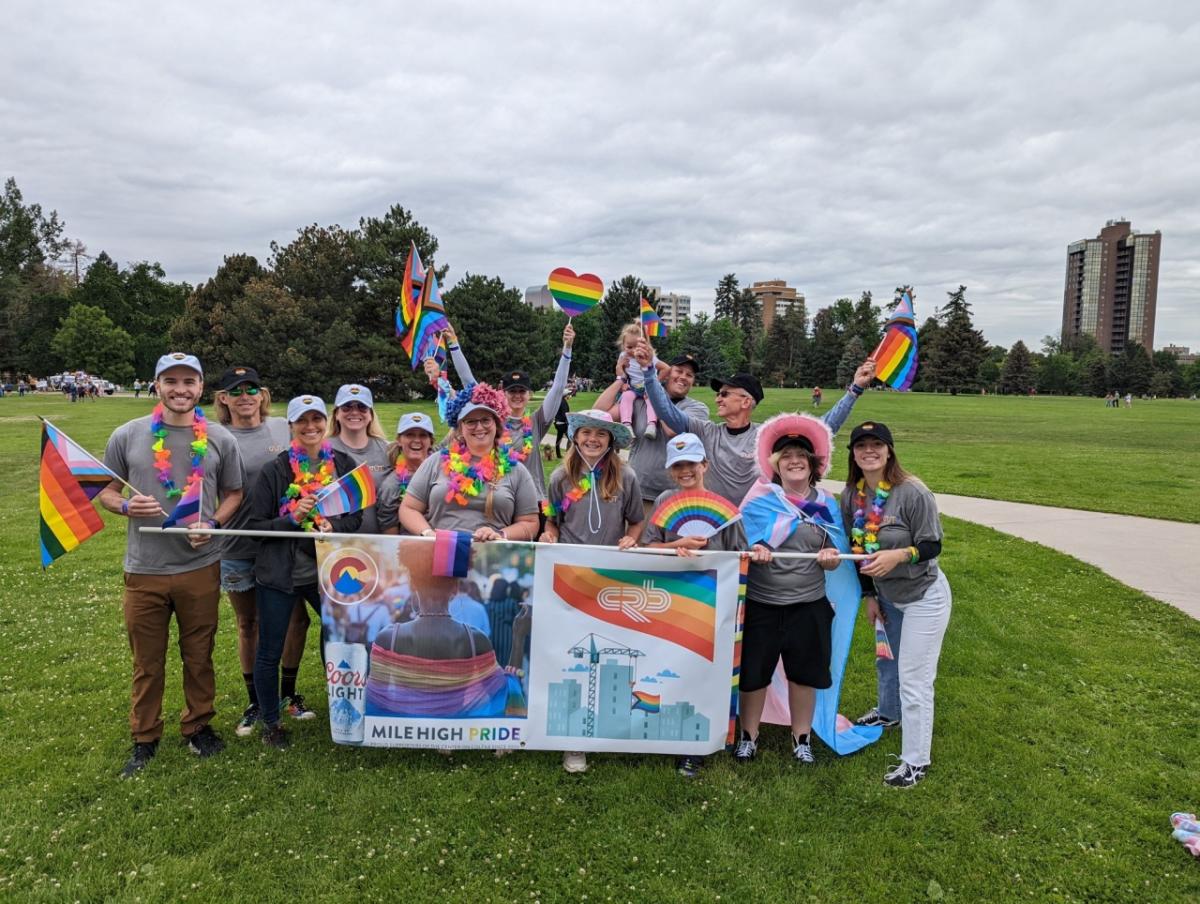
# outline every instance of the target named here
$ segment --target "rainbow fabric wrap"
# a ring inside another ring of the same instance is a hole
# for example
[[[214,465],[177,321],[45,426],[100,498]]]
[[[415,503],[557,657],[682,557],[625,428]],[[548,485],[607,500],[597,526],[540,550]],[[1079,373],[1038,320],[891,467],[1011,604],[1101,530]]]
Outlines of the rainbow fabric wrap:
[[[917,335],[912,298],[906,291],[901,297],[900,303],[885,325],[883,338],[872,356],[876,363],[876,378],[899,391],[906,391],[910,389],[915,379],[918,364],[917,347]]]
[[[642,297],[640,311],[641,323],[646,336],[652,338],[666,338],[668,334],[668,329],[658,314],[655,307],[646,299]]]
[[[326,517],[331,517],[349,514],[369,507],[376,502],[376,488],[367,463],[363,463],[329,485],[321,494],[314,506],[314,510]]]
[[[43,568],[102,529],[103,522],[92,506],[85,485],[73,473],[70,463],[61,453],[54,440],[56,433],[50,425],[43,422],[39,488],[39,527],[41,558]]]
[[[600,278],[592,274],[577,275],[568,268],[556,268],[548,277],[548,289],[561,310],[571,319],[592,309],[601,299],[604,289],[603,283]]]
[[[396,333],[404,350],[410,357],[412,369],[416,369],[425,359],[436,356],[441,331],[449,328],[435,273],[425,271],[413,242],[403,276],[401,296],[396,315]]]
[[[661,706],[661,695],[653,694],[643,691],[633,691],[633,701],[631,707],[632,710],[640,710],[649,713],[659,713]]]
[[[468,576],[469,570],[472,536],[469,532],[448,530],[435,530],[432,572],[435,576],[462,578]]]
[[[678,492],[665,500],[656,508],[651,517],[651,523],[680,536],[694,536],[706,539],[741,518],[738,508],[725,498],[713,492],[701,490]]]
[[[468,659],[433,660],[395,652],[372,644],[366,694],[368,715],[376,714],[421,717],[448,717],[503,716],[515,702],[511,697],[508,677],[498,665],[495,654],[490,650]]]

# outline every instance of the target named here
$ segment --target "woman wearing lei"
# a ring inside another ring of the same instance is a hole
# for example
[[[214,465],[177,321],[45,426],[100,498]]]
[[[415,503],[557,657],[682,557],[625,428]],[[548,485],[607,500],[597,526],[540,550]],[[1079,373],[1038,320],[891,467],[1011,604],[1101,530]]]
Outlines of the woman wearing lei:
[[[408,485],[399,509],[399,524],[407,534],[427,536],[440,529],[470,532],[478,542],[500,539],[527,541],[534,539],[538,530],[538,493],[528,470],[515,464],[501,445],[501,430],[509,410],[503,394],[494,387],[481,383],[462,389],[446,402],[446,421],[453,430],[445,446],[419,466]]]
[[[877,658],[878,704],[856,722],[863,725],[902,726],[901,762],[884,776],[885,785],[909,788],[924,778],[931,760],[936,669],[951,609],[951,589],[937,562],[943,535],[935,498],[926,486],[900,466],[890,430],[879,422],[867,422],[855,427],[851,434],[848,479],[840,500],[845,521],[851,525],[852,550],[872,557],[860,563],[860,575],[868,620],[883,622],[894,659]]]
[[[624,425],[615,423],[607,411],[586,410],[568,414],[568,438],[570,443],[564,463],[555,470],[550,479],[548,502],[543,505],[547,523],[540,538],[543,542],[585,544],[629,549],[637,545],[644,518],[640,487],[631,469],[624,467],[618,452],[632,443],[632,431]],[[586,756],[581,752],[563,752],[563,767],[567,772],[578,773],[588,770]]]
[[[358,465],[367,463],[378,492],[383,481],[392,468],[389,458],[389,447],[373,405],[373,395],[368,387],[358,384],[343,384],[337,391],[333,416],[329,423],[328,436],[334,449],[345,453]],[[362,533],[379,533],[376,506],[371,506],[363,511]]]
[[[317,396],[301,396],[290,400],[286,414],[291,433],[290,447],[265,465],[252,491],[248,530],[292,532],[358,532],[363,520],[362,511],[328,519],[313,510],[318,494],[338,477],[356,468],[355,460],[326,441],[327,416],[325,403]],[[314,542],[288,537],[263,539],[257,552],[254,569],[258,610],[258,645],[254,668],[254,680],[260,707],[264,743],[281,749],[289,740],[280,722],[279,665],[295,602],[305,600],[320,617],[321,610]]]
[[[417,469],[431,454],[435,440],[433,420],[423,413],[412,412],[402,415],[397,426],[395,442],[390,446],[388,454],[391,470],[380,487],[375,507],[380,531],[386,534],[399,534],[399,506]]]

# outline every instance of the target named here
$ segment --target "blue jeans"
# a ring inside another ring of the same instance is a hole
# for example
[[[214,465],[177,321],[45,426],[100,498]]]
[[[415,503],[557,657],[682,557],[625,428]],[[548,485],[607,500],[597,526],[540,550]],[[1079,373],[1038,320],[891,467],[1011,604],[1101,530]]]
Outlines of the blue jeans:
[[[890,721],[901,721],[901,707],[898,668],[898,658],[886,659],[877,657],[875,661],[878,687],[878,701],[877,708],[881,716]],[[885,619],[884,626],[887,639],[893,653],[893,658],[897,656],[900,647],[903,619],[903,610],[887,601],[881,596],[877,596],[879,607]]]
[[[259,634],[253,676],[263,724],[270,727],[279,722],[279,707],[280,661],[296,599],[304,599],[315,611],[320,625],[321,605],[318,586],[314,584],[297,587],[290,593],[257,584],[256,589]],[[321,650],[322,664],[324,661],[324,640],[322,636]]]

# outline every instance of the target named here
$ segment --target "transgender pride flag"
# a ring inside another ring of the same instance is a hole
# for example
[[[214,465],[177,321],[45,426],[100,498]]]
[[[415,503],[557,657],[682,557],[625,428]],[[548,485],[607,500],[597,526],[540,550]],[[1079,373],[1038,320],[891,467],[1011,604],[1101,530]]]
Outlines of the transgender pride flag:
[[[740,508],[743,524],[749,544],[761,543],[773,549],[777,548],[788,538],[803,519],[800,512],[786,497],[781,487],[775,484],[767,483],[760,480],[753,485],[744,498]]]

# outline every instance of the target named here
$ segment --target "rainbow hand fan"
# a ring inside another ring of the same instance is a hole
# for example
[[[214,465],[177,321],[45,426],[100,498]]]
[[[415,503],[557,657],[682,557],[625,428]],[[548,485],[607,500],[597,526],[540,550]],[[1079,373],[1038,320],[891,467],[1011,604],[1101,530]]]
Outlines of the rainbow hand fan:
[[[725,527],[740,519],[741,514],[737,507],[720,495],[709,491],[695,490],[680,492],[663,501],[652,514],[651,521],[654,525],[682,536],[694,536],[707,539]]]

